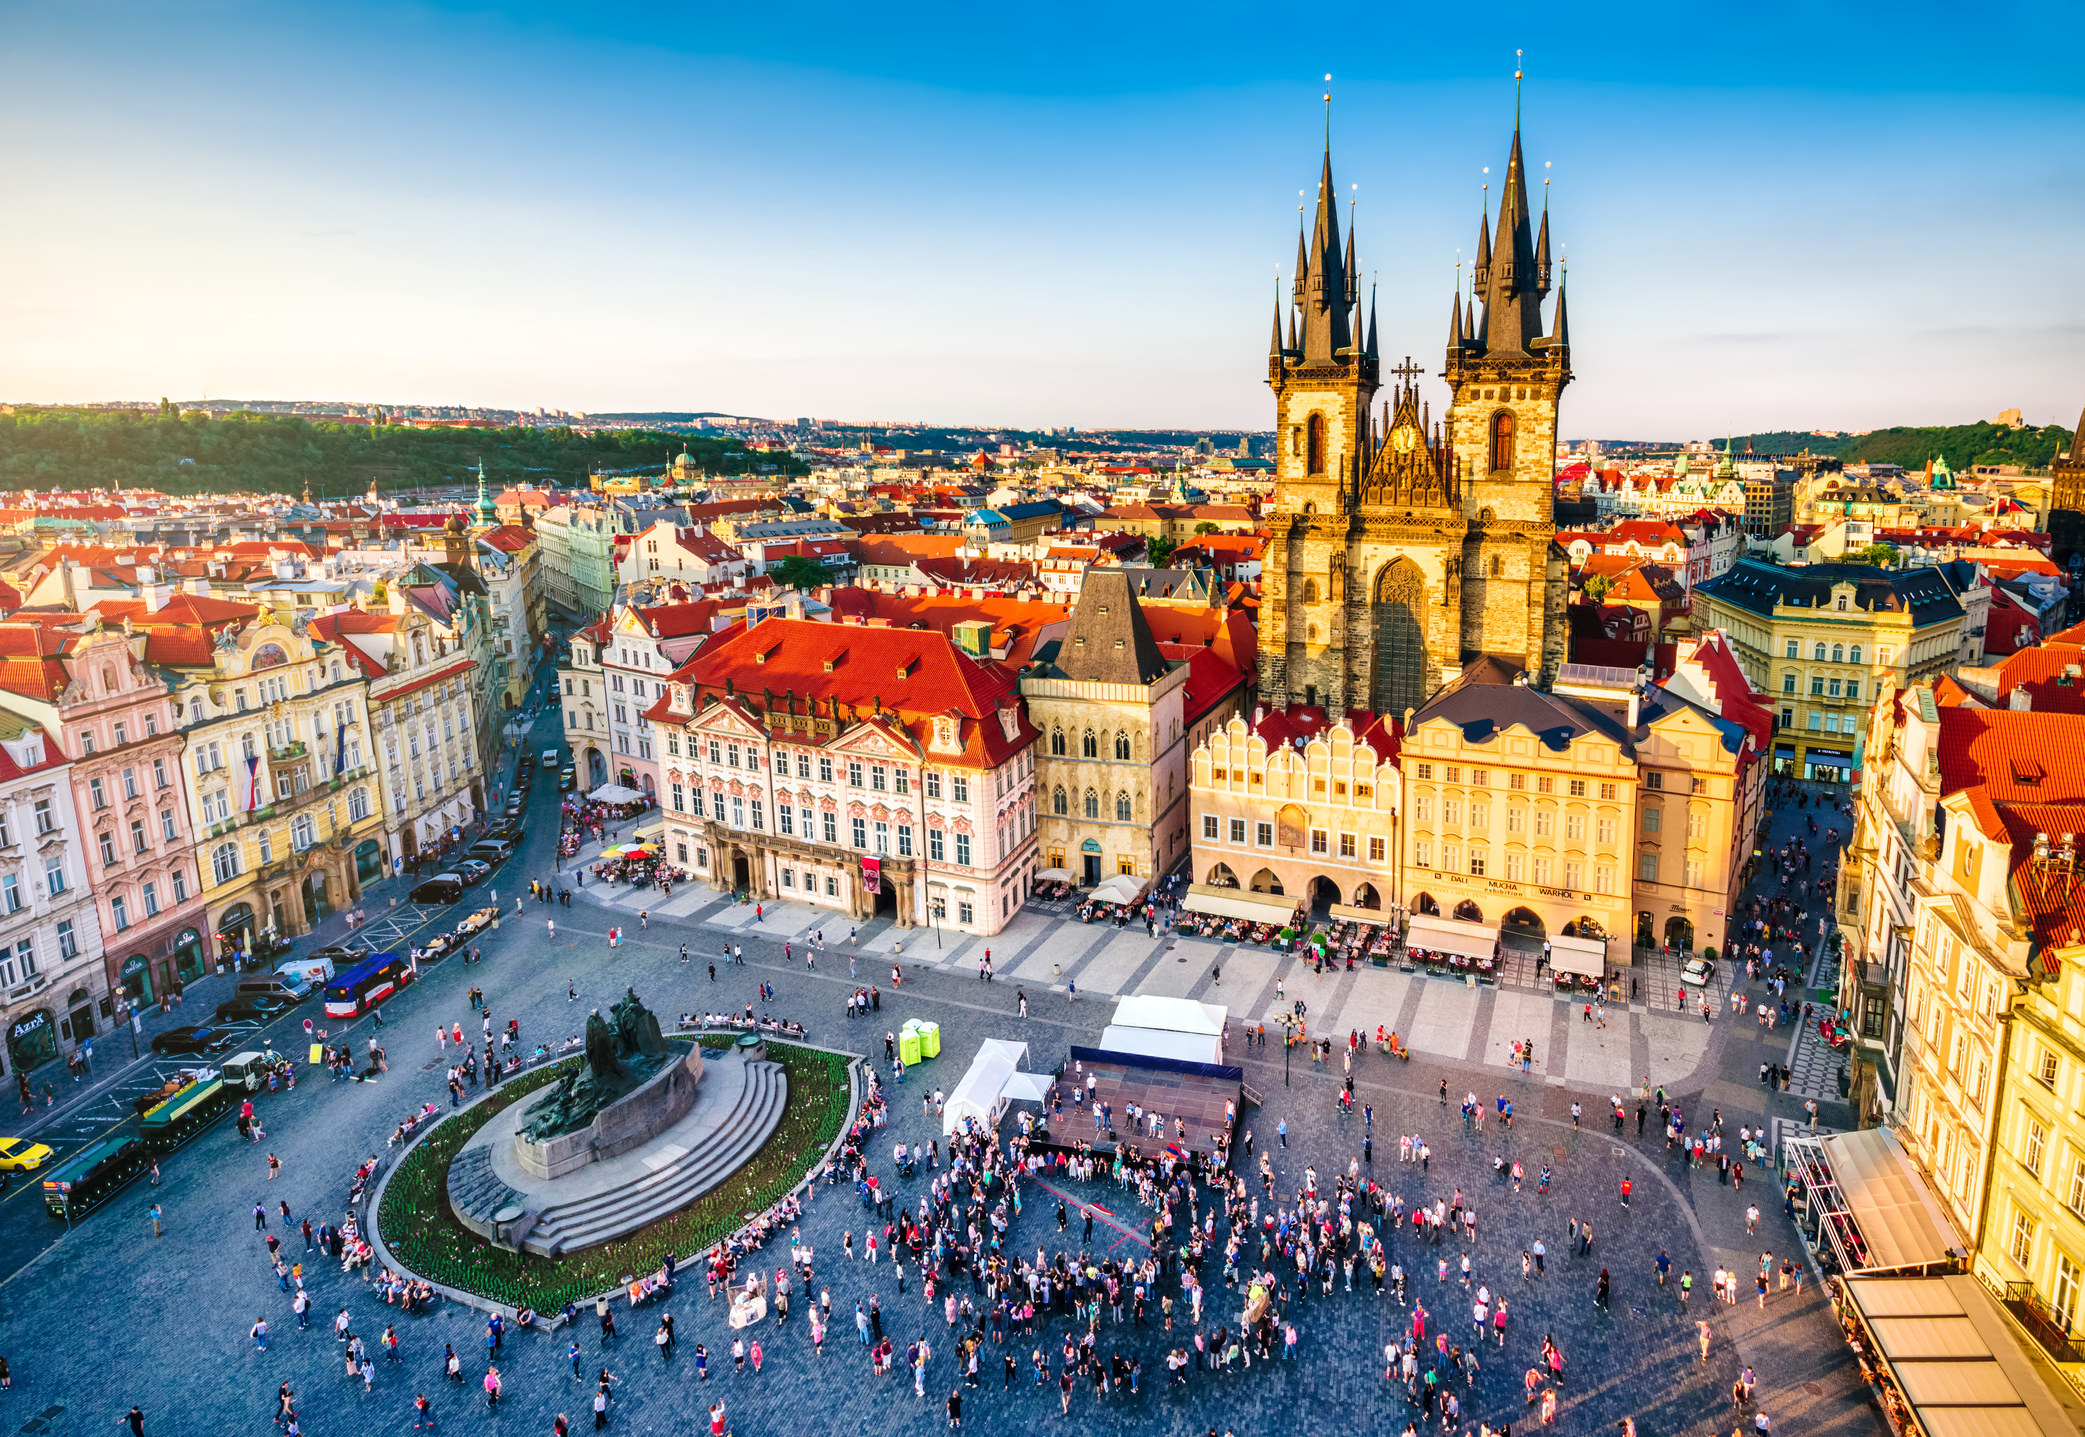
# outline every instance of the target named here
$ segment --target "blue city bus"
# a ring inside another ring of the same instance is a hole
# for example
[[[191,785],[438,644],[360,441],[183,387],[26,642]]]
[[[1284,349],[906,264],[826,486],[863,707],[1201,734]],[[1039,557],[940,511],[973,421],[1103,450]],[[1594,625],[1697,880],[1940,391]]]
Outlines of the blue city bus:
[[[398,953],[373,954],[368,960],[338,974],[325,988],[325,1012],[330,1018],[354,1018],[386,1000],[412,980],[409,961]]]

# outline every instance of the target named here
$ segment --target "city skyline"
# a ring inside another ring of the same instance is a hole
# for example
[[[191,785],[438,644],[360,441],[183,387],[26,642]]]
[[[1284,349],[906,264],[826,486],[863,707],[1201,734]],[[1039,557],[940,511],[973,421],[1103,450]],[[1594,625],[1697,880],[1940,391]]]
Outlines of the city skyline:
[[[996,17],[952,33],[916,15],[877,38],[839,12],[786,31],[763,20],[625,9],[583,19],[529,6],[467,15],[424,6],[271,16],[231,3],[199,29],[119,5],[122,22],[91,27],[75,14],[15,17],[0,115],[28,158],[16,183],[24,224],[0,239],[14,291],[0,306],[0,395],[29,402],[185,394],[384,394],[396,402],[605,411],[704,409],[769,416],[918,414],[949,425],[1263,429],[1272,421],[1262,362],[1272,285],[1291,279],[1295,193],[1315,184],[1329,68],[1335,174],[1358,204],[1361,275],[1380,295],[1383,350],[1437,368],[1457,250],[1470,259],[1486,167],[1497,182],[1513,122],[1513,49],[1526,49],[1525,138],[1531,173],[1551,176],[1554,232],[1569,267],[1576,383],[1561,415],[1565,437],[1964,422],[2018,406],[2030,423],[2071,423],[2079,400],[2085,285],[2059,255],[2079,224],[2077,81],[2055,62],[2076,17],[2025,6],[1993,17],[2004,60],[1950,50],[1944,29],[1912,23],[1873,35],[1858,9],[1808,17],[1802,57],[1764,48],[1774,17],[1643,37],[1627,17],[1575,29],[1532,9],[1478,42],[1437,20],[1378,26],[1339,53],[1290,16],[1212,17],[1191,36],[1151,15],[1029,34]]]

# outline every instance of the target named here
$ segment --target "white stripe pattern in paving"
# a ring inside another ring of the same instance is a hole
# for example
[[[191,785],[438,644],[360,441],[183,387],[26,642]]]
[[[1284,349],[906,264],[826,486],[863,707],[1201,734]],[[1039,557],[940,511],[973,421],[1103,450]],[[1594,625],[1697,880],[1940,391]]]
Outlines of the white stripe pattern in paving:
[[[1476,1019],[1480,998],[1478,989],[1430,980],[1423,990],[1417,1015],[1408,1042],[1415,1050],[1458,1059],[1466,1055],[1472,1026]]]

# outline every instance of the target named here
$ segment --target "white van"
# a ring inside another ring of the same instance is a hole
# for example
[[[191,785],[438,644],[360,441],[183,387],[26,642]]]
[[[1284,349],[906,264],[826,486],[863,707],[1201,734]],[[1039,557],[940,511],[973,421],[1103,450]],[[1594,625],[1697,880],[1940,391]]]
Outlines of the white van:
[[[299,999],[320,988],[336,974],[335,964],[331,959],[313,956],[282,963],[275,971],[285,991]]]
[[[559,753],[557,749],[552,748],[543,750],[540,756],[540,764],[546,770],[553,770],[558,766]]]

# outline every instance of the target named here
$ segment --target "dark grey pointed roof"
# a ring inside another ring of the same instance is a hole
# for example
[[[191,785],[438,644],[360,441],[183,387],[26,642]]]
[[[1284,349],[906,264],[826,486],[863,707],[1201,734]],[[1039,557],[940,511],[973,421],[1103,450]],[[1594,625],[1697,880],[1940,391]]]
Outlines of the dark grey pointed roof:
[[[1119,570],[1101,568],[1088,570],[1056,658],[1056,669],[1072,680],[1145,686],[1162,676],[1170,668],[1142,613],[1129,574]]]

